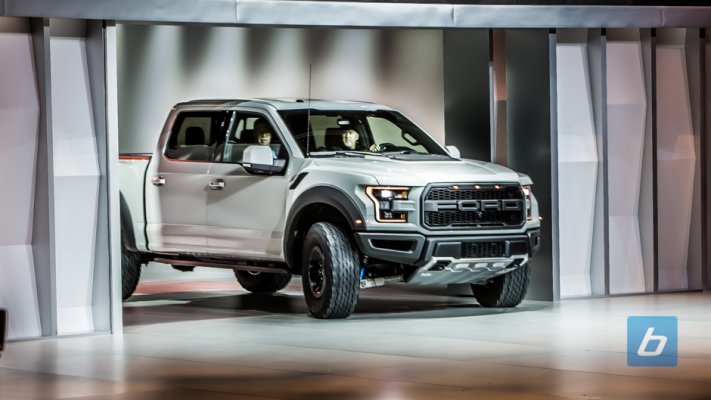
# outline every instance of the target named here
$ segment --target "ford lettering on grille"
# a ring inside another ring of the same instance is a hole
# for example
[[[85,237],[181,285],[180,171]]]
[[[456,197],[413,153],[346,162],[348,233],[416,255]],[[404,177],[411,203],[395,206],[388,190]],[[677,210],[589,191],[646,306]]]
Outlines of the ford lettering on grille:
[[[501,184],[483,185],[460,185],[433,186],[424,197],[424,225],[429,228],[437,229],[454,228],[462,228],[473,229],[498,226],[504,228],[512,228],[521,226],[525,217],[525,203],[522,191],[518,185],[505,185]]]
[[[508,211],[519,211],[523,209],[523,200],[461,200],[457,201],[427,201],[425,210],[438,211],[450,210],[469,211],[485,211],[489,210]]]

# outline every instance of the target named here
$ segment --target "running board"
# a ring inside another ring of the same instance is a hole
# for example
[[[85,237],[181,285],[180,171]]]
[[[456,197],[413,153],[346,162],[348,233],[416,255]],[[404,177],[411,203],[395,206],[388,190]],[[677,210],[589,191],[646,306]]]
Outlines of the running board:
[[[289,271],[279,268],[274,268],[259,266],[253,266],[238,264],[233,264],[224,262],[208,261],[195,261],[175,259],[165,258],[155,258],[153,262],[163,263],[172,265],[196,267],[200,266],[203,267],[209,267],[222,268],[255,272],[274,273],[280,273],[287,274]]]

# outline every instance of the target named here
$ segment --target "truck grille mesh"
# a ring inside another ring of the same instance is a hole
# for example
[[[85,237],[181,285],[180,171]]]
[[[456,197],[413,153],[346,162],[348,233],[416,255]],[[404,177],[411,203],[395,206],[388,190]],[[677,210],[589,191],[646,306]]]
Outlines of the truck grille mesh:
[[[431,207],[424,207],[424,217],[423,222],[426,227],[437,229],[454,228],[467,228],[471,229],[496,227],[505,228],[512,228],[521,226],[525,217],[525,200],[522,191],[518,185],[500,185],[498,189],[493,185],[481,185],[480,189],[475,189],[472,184],[462,185],[460,189],[453,189],[452,185],[444,187],[440,186],[431,188],[423,198]],[[521,200],[522,209],[512,210],[493,209],[463,210],[455,204],[460,201],[470,201],[473,200]],[[443,209],[445,204],[449,205],[449,209]],[[431,210],[433,206],[437,210]]]
[[[464,258],[489,258],[506,257],[506,246],[504,241],[477,241],[475,242],[465,242],[461,244],[461,256]]]
[[[485,200],[508,199],[522,199],[522,193],[518,186],[507,186],[500,189],[496,189],[492,186],[487,186],[480,189],[461,189],[455,190],[448,187],[433,187],[429,192],[426,198],[428,200],[440,201],[443,200]]]

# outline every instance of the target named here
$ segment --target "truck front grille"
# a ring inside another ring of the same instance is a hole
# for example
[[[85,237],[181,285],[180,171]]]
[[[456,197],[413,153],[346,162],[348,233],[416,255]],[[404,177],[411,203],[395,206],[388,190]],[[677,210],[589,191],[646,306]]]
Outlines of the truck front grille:
[[[424,207],[423,223],[427,228],[436,229],[455,229],[512,228],[519,227],[523,224],[526,213],[526,206],[523,192],[517,184],[488,184],[484,185],[464,184],[451,184],[444,186],[437,186],[431,187],[424,197]]]

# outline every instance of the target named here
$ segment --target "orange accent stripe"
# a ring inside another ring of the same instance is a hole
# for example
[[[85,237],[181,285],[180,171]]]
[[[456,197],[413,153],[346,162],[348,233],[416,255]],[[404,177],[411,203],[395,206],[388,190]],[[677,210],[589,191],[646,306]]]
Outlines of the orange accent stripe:
[[[119,158],[121,160],[150,160],[151,156],[128,155],[120,155]]]

